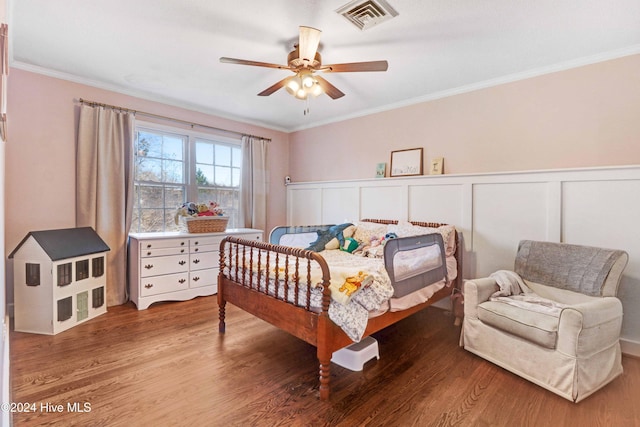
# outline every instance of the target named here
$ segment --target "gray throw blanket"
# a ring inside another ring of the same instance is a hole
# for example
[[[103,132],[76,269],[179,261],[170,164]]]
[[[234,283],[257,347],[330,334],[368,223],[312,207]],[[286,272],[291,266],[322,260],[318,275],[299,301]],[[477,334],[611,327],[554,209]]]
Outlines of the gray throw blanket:
[[[601,296],[603,286],[613,265],[623,251],[562,243],[546,242],[524,240],[520,242],[515,264],[515,272],[528,281],[539,283],[570,290],[593,296]]]

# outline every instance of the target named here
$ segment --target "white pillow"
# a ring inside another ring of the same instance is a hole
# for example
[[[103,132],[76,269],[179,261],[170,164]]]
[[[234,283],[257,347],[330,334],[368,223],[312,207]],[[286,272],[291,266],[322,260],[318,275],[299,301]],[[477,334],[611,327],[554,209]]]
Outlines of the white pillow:
[[[356,228],[352,238],[356,239],[359,243],[370,244],[372,237],[379,238],[384,237],[387,233],[387,225],[360,221],[355,224]]]

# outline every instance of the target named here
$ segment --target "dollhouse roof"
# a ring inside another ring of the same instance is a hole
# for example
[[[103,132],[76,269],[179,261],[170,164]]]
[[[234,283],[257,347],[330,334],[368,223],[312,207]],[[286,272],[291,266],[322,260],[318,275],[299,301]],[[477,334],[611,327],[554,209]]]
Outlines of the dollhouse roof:
[[[32,236],[53,262],[55,261],[107,251],[111,250],[95,231],[92,227],[83,227],[79,228],[75,228],[35,231],[29,232],[16,248],[10,253],[9,258],[13,257],[24,243]]]

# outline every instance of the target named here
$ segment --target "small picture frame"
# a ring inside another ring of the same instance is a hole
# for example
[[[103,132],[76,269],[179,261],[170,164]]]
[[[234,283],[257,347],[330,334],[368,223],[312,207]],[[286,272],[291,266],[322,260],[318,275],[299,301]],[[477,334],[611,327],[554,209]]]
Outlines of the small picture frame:
[[[409,149],[394,151],[391,152],[390,173],[390,177],[422,175],[423,173],[423,148],[415,148],[413,149]]]
[[[386,163],[382,162],[384,163],[378,163],[376,166],[376,172],[375,177],[378,178],[384,178],[386,175]]]
[[[444,160],[443,156],[438,158],[434,158],[431,162],[430,172],[428,172],[432,175],[436,175],[443,174],[444,172]]]

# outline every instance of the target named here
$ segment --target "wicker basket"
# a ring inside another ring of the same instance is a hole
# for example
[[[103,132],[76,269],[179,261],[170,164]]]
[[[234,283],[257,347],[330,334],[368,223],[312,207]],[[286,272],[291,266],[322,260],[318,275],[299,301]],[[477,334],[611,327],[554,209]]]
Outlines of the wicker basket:
[[[229,218],[225,216],[200,216],[202,217],[186,218],[187,229],[189,233],[200,233],[223,232],[226,230],[227,225]]]

